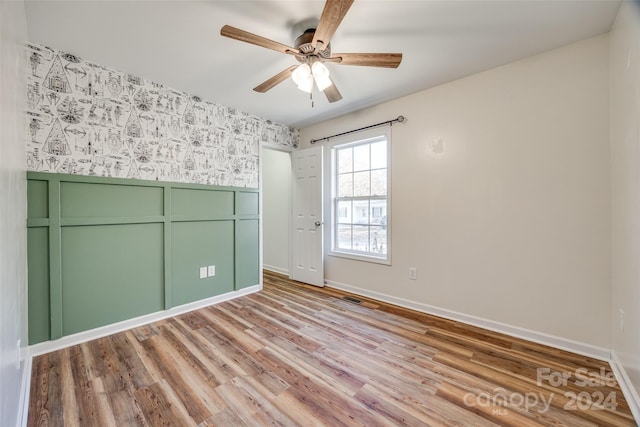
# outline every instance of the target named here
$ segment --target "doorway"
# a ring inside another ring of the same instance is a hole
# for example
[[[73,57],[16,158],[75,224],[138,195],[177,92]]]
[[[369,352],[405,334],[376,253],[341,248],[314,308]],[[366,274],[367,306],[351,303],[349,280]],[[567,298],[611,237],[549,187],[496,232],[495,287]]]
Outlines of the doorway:
[[[291,191],[292,178],[290,153],[265,146],[261,146],[261,151],[262,177],[261,175],[262,197],[263,268],[272,271],[290,276],[290,243]]]

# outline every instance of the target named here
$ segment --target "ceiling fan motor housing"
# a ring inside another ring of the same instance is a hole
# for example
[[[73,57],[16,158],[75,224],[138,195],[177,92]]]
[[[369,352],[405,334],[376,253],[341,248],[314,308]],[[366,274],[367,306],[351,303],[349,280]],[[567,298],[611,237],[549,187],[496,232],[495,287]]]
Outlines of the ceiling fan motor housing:
[[[309,57],[314,56],[318,57],[320,59],[325,59],[330,57],[331,52],[331,48],[330,43],[326,46],[322,45],[323,49],[316,51],[311,43],[312,43],[315,34],[316,28],[311,28],[306,30],[295,40],[294,47],[300,51],[302,55],[297,57],[298,61],[303,62],[308,62]]]

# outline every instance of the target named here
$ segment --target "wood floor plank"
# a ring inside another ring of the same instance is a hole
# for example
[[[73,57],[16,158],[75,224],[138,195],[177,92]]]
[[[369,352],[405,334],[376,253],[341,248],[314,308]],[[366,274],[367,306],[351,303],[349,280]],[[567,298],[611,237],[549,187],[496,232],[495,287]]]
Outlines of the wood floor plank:
[[[300,398],[296,395],[297,391],[293,393],[288,389],[277,396],[273,401],[276,406],[282,411],[286,413],[297,425],[301,426],[316,427],[332,425],[340,425],[340,423],[329,414],[327,414],[309,398],[307,402],[306,397]]]
[[[72,427],[80,426],[80,414],[76,398],[75,387],[75,383],[72,371],[69,348],[61,350],[60,366],[61,364],[60,374],[61,378],[62,398],[62,403],[64,410],[64,415],[65,425]]]
[[[215,322],[217,331],[227,340],[233,343],[242,351],[250,354],[260,350],[264,345],[246,334],[241,333],[246,328],[242,325],[237,327],[235,321],[227,321],[223,313],[216,309],[216,307],[210,307],[203,310],[203,314],[212,322]]]
[[[128,377],[131,384],[136,388],[144,388],[160,380],[150,373],[141,356],[136,350],[135,341],[132,337],[125,333],[121,333],[110,336],[113,348],[118,357],[121,366],[126,368],[122,370]]]
[[[208,427],[227,426],[231,426],[238,427],[247,426],[248,424],[243,421],[232,408],[227,407],[223,410],[215,414],[210,418],[199,424],[199,427]]]
[[[140,426],[145,426],[145,423],[139,424],[132,422],[134,420],[128,420],[121,422],[116,421],[116,417],[121,418],[126,416],[133,411],[139,410],[138,406],[127,403],[120,409],[116,405],[112,405],[112,403],[117,396],[113,394],[110,395],[104,392],[104,388],[100,378],[91,379],[92,386],[95,396],[96,407],[98,414],[99,422],[94,425],[97,425],[115,427],[119,425]],[[126,402],[130,402],[130,398],[128,398]]]
[[[555,426],[583,427],[636,425],[618,384],[610,382],[611,370],[605,362],[438,317],[417,312],[331,288],[319,288],[295,282],[282,275],[265,272],[263,291],[33,358],[28,426],[261,426],[265,425],[300,426]],[[571,396],[582,393],[587,396],[612,395],[613,401],[572,402]],[[565,373],[567,382],[556,384],[538,377],[541,368],[552,374]],[[582,384],[580,373],[589,375],[600,384]],[[360,305],[341,299],[345,296],[357,297]],[[527,396],[545,400],[517,400]]]
[[[173,393],[171,388],[165,381],[161,381],[143,389],[139,389],[135,391],[135,398],[139,405],[149,425],[156,427],[193,426],[197,425],[189,415],[185,408],[180,404],[179,400]]]
[[[286,426],[295,425],[294,421],[286,415],[286,413],[277,408],[268,397],[261,393],[254,387],[244,377],[235,377],[226,385],[233,387],[234,393],[226,393],[219,391],[230,407],[239,410],[245,410],[237,408],[253,408],[253,414],[248,421],[252,424],[264,425],[268,424]]]
[[[388,387],[383,384],[367,384],[357,397],[361,398],[368,395],[381,401],[388,402],[410,416],[420,421],[415,424],[412,423],[408,425],[424,425],[437,426],[441,427],[454,425],[459,426],[471,425],[481,427],[488,427],[496,425],[472,413],[468,413],[459,407],[437,397],[417,394],[408,395],[402,393],[398,393],[396,389]],[[452,413],[455,409],[459,413]]]
[[[307,402],[311,399],[320,408],[315,414],[324,413],[328,414],[341,424],[350,425],[360,425],[367,426],[379,424],[386,420],[375,419],[365,406],[355,399],[346,399],[345,395],[333,389],[331,385],[324,382],[310,372],[295,369],[295,363],[282,354],[276,352],[268,347],[258,352],[262,357],[262,363],[281,373],[284,380],[291,384],[290,391],[300,398],[304,395]]]
[[[148,339],[144,341],[143,345],[153,353],[156,358],[157,364],[165,367],[165,376],[163,381],[155,384],[166,383],[174,392],[177,398],[185,408],[190,417],[198,424],[207,419],[212,415],[205,402],[203,402],[202,397],[194,388],[193,376],[186,363],[182,361],[177,351],[172,348],[166,333]],[[150,389],[153,386],[144,389]]]
[[[84,359],[79,347],[74,347],[75,351],[71,351],[70,356],[70,366],[74,380],[73,387],[75,391],[77,402],[83,402],[80,405],[76,405],[78,412],[79,421],[81,425],[95,425],[99,424],[99,413],[96,401],[96,393],[93,387],[93,382],[88,378],[86,367],[84,363]]]
[[[187,327],[178,318],[172,326],[181,333],[178,337],[194,358],[202,364],[205,371],[203,373],[204,379],[212,388],[228,381],[240,372],[232,369],[232,362],[219,352],[217,348],[199,334],[190,333]]]
[[[33,359],[32,364],[32,375],[30,389],[30,398],[28,416],[28,425],[33,426],[46,426],[50,425],[48,408],[49,372],[49,360],[50,354],[44,354]]]
[[[135,398],[133,392],[129,390],[124,390],[113,393],[103,393],[104,399],[102,411],[106,413],[108,418],[113,418],[113,425],[120,426],[145,427],[152,426],[147,421],[141,410],[137,401],[135,405],[131,403]]]
[[[192,416],[196,422],[200,422],[208,418],[211,414],[224,410],[226,406],[223,401],[215,390],[215,387],[221,383],[216,378],[211,376],[208,370],[208,366],[202,360],[197,357],[198,351],[192,352],[191,347],[187,345],[187,339],[180,334],[177,329],[173,329],[172,325],[168,324],[163,327],[166,330],[162,334],[167,337],[170,348],[169,352],[176,364],[176,369],[180,377],[183,377],[188,386],[192,392],[184,394],[185,399],[201,402],[203,407],[201,409],[204,415],[196,416]],[[190,405],[185,404],[188,410]]]
[[[47,401],[47,408],[50,426],[64,425],[64,412],[65,408],[62,401],[63,389],[61,378],[61,359],[64,353],[62,351],[54,353],[50,356],[49,361],[50,361],[48,379],[49,379]],[[67,409],[71,411],[72,407]]]

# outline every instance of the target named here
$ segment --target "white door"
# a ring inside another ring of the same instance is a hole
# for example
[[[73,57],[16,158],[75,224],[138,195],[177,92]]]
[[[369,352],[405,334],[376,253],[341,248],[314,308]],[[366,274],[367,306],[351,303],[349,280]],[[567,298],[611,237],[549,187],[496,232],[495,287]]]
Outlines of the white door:
[[[292,261],[291,278],[298,281],[318,286],[324,286],[323,243],[323,207],[322,203],[323,175],[322,161],[323,155],[323,146],[311,148],[292,152],[293,179],[292,194],[292,207],[293,213],[292,228]]]

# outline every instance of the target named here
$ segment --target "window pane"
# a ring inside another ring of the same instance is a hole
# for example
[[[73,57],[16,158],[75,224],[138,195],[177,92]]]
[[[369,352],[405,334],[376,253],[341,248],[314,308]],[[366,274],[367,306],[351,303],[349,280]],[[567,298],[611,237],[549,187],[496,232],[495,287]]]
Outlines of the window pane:
[[[371,171],[371,195],[382,196],[387,194],[387,169],[379,169]]]
[[[354,224],[369,224],[369,200],[357,200],[353,202],[353,216],[352,220]]]
[[[336,216],[338,223],[345,224],[352,224],[352,201],[339,201],[338,203]]]
[[[386,168],[387,166],[387,145],[386,140],[372,144],[371,145],[371,169]]]
[[[387,253],[387,231],[383,227],[377,226],[370,226],[370,251],[376,254],[383,255]]]
[[[370,205],[370,223],[372,224],[386,226],[387,212],[387,200],[371,200]]]
[[[342,173],[351,172],[353,169],[352,163],[353,149],[351,148],[345,148],[343,149],[339,149],[337,153],[338,153],[338,173]]]
[[[363,145],[357,146],[353,148],[354,164],[354,171],[359,171],[366,170],[370,169],[370,158],[369,154],[370,146],[368,143]]]
[[[354,182],[353,187],[354,187],[354,191],[353,195],[357,197],[358,196],[370,196],[370,171],[365,171],[363,172],[357,172],[353,174],[353,178]]]
[[[362,251],[368,252],[370,247],[369,242],[369,226],[353,226],[353,250]]]
[[[353,196],[353,174],[349,173],[345,173],[347,174],[342,174],[338,176],[338,197],[349,197]]]
[[[350,225],[338,225],[337,230],[337,240],[336,244],[338,249],[345,249],[352,250],[352,229]]]

